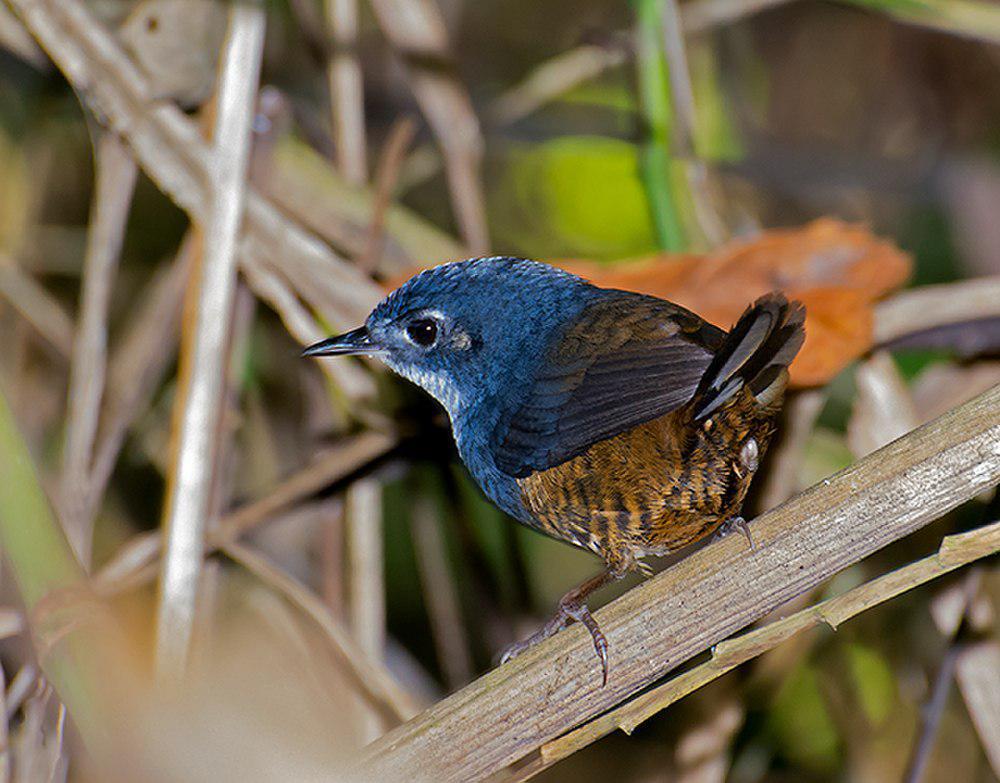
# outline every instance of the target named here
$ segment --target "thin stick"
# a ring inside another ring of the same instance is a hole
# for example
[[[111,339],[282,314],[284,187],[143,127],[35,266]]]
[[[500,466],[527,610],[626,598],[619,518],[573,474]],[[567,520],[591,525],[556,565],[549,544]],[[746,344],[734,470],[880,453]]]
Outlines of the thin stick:
[[[129,428],[138,415],[147,407],[167,368],[173,362],[178,342],[178,328],[185,284],[197,250],[193,232],[189,232],[183,241],[175,259],[166,269],[160,270],[148,285],[135,314],[131,316],[123,341],[113,351],[108,368],[108,385],[91,469],[88,493],[88,516],[93,517],[100,503]]]
[[[953,630],[935,676],[930,700],[922,710],[920,730],[912,751],[902,780],[906,783],[919,783],[922,779],[932,752],[954,677],[956,665],[962,649],[960,639],[965,617],[974,599],[981,580],[981,573],[974,568],[965,575],[962,587],[963,605],[959,615],[959,621]]]
[[[725,242],[729,236],[714,204],[714,200],[708,184],[709,175],[705,165],[698,156],[698,125],[697,110],[682,26],[681,12],[677,0],[663,0],[663,49],[667,61],[671,88],[671,96],[677,121],[674,125],[674,149],[679,150],[684,158],[683,163],[696,220],[703,236],[710,246],[717,246]]]
[[[195,123],[171,103],[155,99],[156,91],[147,78],[124,52],[119,42],[93,18],[81,0],[9,0],[11,6],[71,83],[105,119],[108,125],[127,139],[140,165],[169,197],[175,201],[197,223],[203,222],[212,199],[213,155]],[[295,220],[291,219],[253,189],[248,189],[243,233],[249,242],[270,257],[305,300],[321,304],[316,308],[333,324],[353,324],[364,318],[384,293]]]
[[[74,329],[72,320],[60,303],[41,285],[29,274],[22,269],[11,259],[0,256],[0,295],[63,357],[69,357],[73,351]]]
[[[453,690],[470,681],[473,674],[473,664],[467,641],[468,637],[462,616],[453,576],[447,563],[446,548],[439,519],[432,500],[424,491],[414,497],[411,513],[412,538],[438,660],[449,689]]]
[[[360,690],[368,699],[397,720],[407,720],[419,711],[419,701],[399,684],[381,662],[368,657],[324,604],[322,600],[292,577],[272,564],[258,552],[246,546],[232,542],[225,545],[224,550],[226,555],[246,568],[284,596],[310,617],[325,634],[338,658],[356,682]]]
[[[364,252],[357,262],[360,268],[370,273],[376,268],[380,260],[385,240],[385,217],[397,186],[400,171],[408,149],[416,133],[417,126],[413,117],[407,115],[395,122],[383,149],[376,172],[375,197],[369,230]]]
[[[384,656],[385,642],[385,598],[383,550],[382,486],[375,478],[365,478],[353,483],[347,491],[346,502],[347,575],[348,579],[350,621],[353,634],[361,651],[369,660],[381,662]],[[363,704],[360,719],[361,744],[366,744],[380,735],[383,730],[378,714],[370,711]]]
[[[65,441],[62,464],[61,489],[63,521],[69,541],[82,565],[88,569],[91,555],[92,516],[88,513],[90,471],[104,388],[107,357],[107,323],[108,309],[138,171],[138,167],[126,145],[115,134],[103,132],[97,140],[95,157],[96,179],[86,253],[84,261],[80,312],[71,363]]]
[[[397,443],[395,437],[375,432],[369,432],[350,439],[318,457],[311,463],[282,482],[264,497],[239,508],[221,519],[218,526],[208,533],[205,552],[209,554],[306,497],[343,478],[383,455]],[[156,572],[147,571],[162,551],[162,534],[159,530],[134,537],[94,576],[95,587],[103,593],[114,594],[155,576]]]
[[[677,666],[860,559],[914,531],[1000,481],[1000,385],[865,458],[751,522],[758,550],[748,556],[745,542],[731,537],[712,543],[637,586],[595,614],[611,648],[611,677],[603,689],[588,633],[576,624],[438,703],[419,718],[379,739],[369,749],[367,771],[373,779],[387,779],[405,771],[411,777],[447,782],[478,779],[494,773],[651,684]]]
[[[231,7],[229,32],[222,51],[214,133],[213,199],[205,227],[205,243],[201,266],[192,282],[197,295],[195,320],[182,354],[176,458],[170,475],[165,515],[166,542],[157,617],[157,670],[162,679],[179,679],[183,674],[190,645],[213,476],[222,391],[225,383],[226,355],[237,271],[236,262],[237,239],[244,208],[245,186],[254,107],[266,23],[262,8],[242,2]]]
[[[1000,316],[1000,277],[994,276],[916,288],[900,292],[877,305],[874,332],[875,344],[884,344],[911,333],[937,326],[984,318]]]
[[[451,57],[447,31],[440,11],[432,0],[372,0],[372,7],[383,33],[404,58],[414,95],[443,152],[453,211],[463,239],[473,253],[484,253],[490,245],[480,170],[483,148],[481,129],[467,91],[448,67]]]
[[[328,333],[319,326],[316,319],[300,301],[286,280],[275,269],[268,265],[255,248],[245,248],[242,261],[244,276],[249,286],[257,297],[275,310],[287,330],[301,345],[306,346],[326,337]],[[373,375],[354,363],[327,358],[319,360],[320,367],[350,401],[372,397],[376,390]]]
[[[328,27],[334,44],[327,70],[332,111],[335,147],[338,168],[344,178],[353,185],[363,185],[367,178],[367,159],[364,110],[364,98],[362,74],[357,52],[358,40],[358,0],[325,0],[325,10]]]

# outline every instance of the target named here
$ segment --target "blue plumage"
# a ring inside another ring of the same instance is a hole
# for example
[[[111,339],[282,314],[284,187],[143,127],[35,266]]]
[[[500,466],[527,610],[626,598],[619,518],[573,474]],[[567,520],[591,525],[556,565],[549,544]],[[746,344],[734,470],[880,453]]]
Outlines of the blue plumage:
[[[729,334],[675,304],[636,293],[598,288],[571,274],[525,259],[494,257],[457,262],[426,270],[402,285],[375,308],[362,327],[306,349],[305,355],[372,354],[439,400],[448,413],[460,456],[485,494],[503,510],[525,524],[602,556],[608,570],[563,598],[558,617],[530,641],[549,635],[573,618],[587,624],[607,675],[607,645],[583,602],[588,591],[641,565],[643,556],[674,550],[735,518],[770,437],[788,376],[787,367],[802,345],[804,310],[777,293],[763,297],[747,310]]]

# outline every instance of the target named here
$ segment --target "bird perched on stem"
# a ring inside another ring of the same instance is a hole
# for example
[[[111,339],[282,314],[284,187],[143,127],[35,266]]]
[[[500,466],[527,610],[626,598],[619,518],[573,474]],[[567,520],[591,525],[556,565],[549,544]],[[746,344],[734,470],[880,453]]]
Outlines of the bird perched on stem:
[[[580,278],[541,263],[515,258],[491,257],[446,264],[418,274],[381,301],[361,327],[306,348],[304,356],[371,354],[432,394],[447,410],[461,458],[485,494],[504,511],[529,527],[599,555],[606,569],[562,597],[556,614],[538,633],[505,652],[506,660],[576,620],[589,630],[607,683],[609,645],[585,603],[589,593],[633,570],[646,571],[643,557],[671,552],[721,529],[745,526],[739,510],[772,434],[788,377],[788,367],[804,340],[804,308],[775,292],[753,302],[728,333],[676,304],[631,292],[598,288]]]

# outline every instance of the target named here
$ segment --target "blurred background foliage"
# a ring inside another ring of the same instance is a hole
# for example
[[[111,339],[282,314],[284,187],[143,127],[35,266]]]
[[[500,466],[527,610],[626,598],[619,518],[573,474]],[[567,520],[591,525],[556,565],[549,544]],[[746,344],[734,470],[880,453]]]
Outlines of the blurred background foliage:
[[[491,250],[567,263],[583,260],[609,266],[668,250],[701,253],[768,229],[830,216],[862,224],[912,255],[912,287],[1000,273],[1000,4],[963,0],[870,0],[733,3],[581,0],[436,1],[451,44],[450,59],[415,51],[467,89],[482,129],[482,194]],[[351,367],[377,379],[376,394],[357,395],[301,359],[275,305],[254,298],[244,281],[238,298],[219,512],[262,498],[330,445],[367,428],[399,434],[399,445],[361,464],[251,533],[249,541],[320,596],[338,618],[351,615],[351,516],[360,483],[375,482],[375,502],[364,521],[382,530],[386,665],[426,700],[453,690],[487,668],[499,648],[534,628],[566,589],[595,570],[593,558],[514,525],[483,500],[457,460],[442,412],[423,395],[365,363]],[[914,762],[923,712],[955,636],[934,619],[933,607],[966,590],[970,577],[962,572],[867,613],[839,630],[816,629],[738,669],[650,721],[631,738],[614,734],[543,774],[542,780],[707,781],[898,780]],[[407,86],[403,61],[367,5],[362,4],[356,52],[364,74],[365,175],[374,178],[402,116],[418,118],[390,189],[382,251],[371,257],[369,224],[384,192],[352,183],[337,167],[320,3],[306,0],[269,0],[261,95],[251,174],[255,186],[386,286],[423,267],[481,249],[452,206],[463,192],[450,183],[439,141]],[[16,37],[17,23],[3,19],[5,49],[0,54],[0,379],[52,497],[66,428],[67,342],[79,304],[99,124],[45,56]],[[185,0],[90,0],[89,9],[121,39],[164,93],[193,111],[208,95],[225,18]],[[169,462],[176,340],[173,328],[162,337],[167,364],[125,439],[95,518],[93,561],[99,569],[134,536],[159,526]],[[140,172],[108,313],[109,344],[116,348],[136,328],[137,306],[174,257],[189,225],[184,212]],[[858,361],[813,395],[815,416],[777,500],[842,468],[869,449],[851,439],[851,422],[859,413]],[[899,350],[892,357],[920,422],[1000,379],[996,358],[959,361],[950,350]],[[930,739],[923,781],[995,781],[983,742],[958,691],[951,691]],[[781,611],[783,615],[934,550],[942,536],[996,517],[985,497],[839,575],[829,584]],[[253,616],[249,643],[281,646],[297,633],[315,646],[314,632],[259,621],[276,615],[229,559],[217,559],[214,617]],[[53,750],[34,702],[47,693],[24,685],[6,697],[15,761]],[[1000,582],[994,561],[975,572],[979,619],[965,623],[961,633],[992,634]],[[0,649],[8,681],[33,663],[16,633]],[[662,29],[664,6],[685,24],[680,62]],[[149,589],[128,596],[140,635],[148,634]],[[576,53],[553,78],[564,87],[548,93],[535,78],[564,53]],[[209,658],[231,648],[207,635],[200,643]],[[324,331],[350,327],[316,308]],[[38,283],[26,297],[10,269]],[[5,604],[19,605],[9,583]]]

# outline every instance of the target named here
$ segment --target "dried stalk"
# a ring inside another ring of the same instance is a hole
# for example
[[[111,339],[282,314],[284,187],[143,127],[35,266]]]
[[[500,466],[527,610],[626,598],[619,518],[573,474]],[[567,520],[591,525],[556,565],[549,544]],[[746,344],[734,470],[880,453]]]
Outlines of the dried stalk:
[[[306,497],[341,479],[383,455],[397,443],[395,437],[375,432],[369,432],[350,439],[318,457],[315,461],[280,484],[265,497],[244,506],[222,518],[217,526],[208,533],[205,550],[206,554],[213,552]],[[104,593],[113,594],[155,577],[156,572],[148,570],[162,552],[162,533],[158,530],[133,537],[94,577],[95,588]]]
[[[1000,643],[995,639],[986,639],[962,647],[957,658],[954,675],[994,775],[1000,776],[1000,689],[996,686],[1000,679]]]
[[[224,546],[225,554],[246,568],[283,595],[312,619],[328,638],[335,653],[369,701],[396,720],[407,720],[419,711],[419,702],[399,684],[381,662],[366,655],[319,597],[288,574],[274,566],[264,557],[248,547],[232,542]]]
[[[944,284],[918,287],[901,292],[877,305],[874,332],[875,343],[881,346],[900,337],[937,326],[984,318],[1000,316],[1000,277],[988,277]]]
[[[685,696],[748,661],[776,647],[795,635],[825,623],[835,630],[839,625],[863,612],[956,569],[1000,551],[1000,523],[994,523],[970,532],[946,537],[935,554],[871,581],[832,599],[827,600],[782,619],[720,643],[713,648],[711,659],[591,722],[543,746],[540,752],[541,765],[533,774],[615,730],[631,733],[642,723]]]
[[[386,633],[385,624],[385,592],[383,558],[382,486],[375,478],[364,478],[352,484],[346,494],[346,523],[347,569],[350,623],[354,637],[362,654],[370,661],[381,662],[384,657]],[[366,744],[382,734],[383,729],[379,716],[361,705],[359,727],[362,744]]]
[[[92,516],[88,513],[90,473],[104,387],[107,357],[107,322],[108,310],[138,171],[137,165],[124,143],[115,134],[103,133],[97,138],[95,160],[96,178],[86,253],[84,261],[80,312],[71,362],[65,442],[62,463],[61,490],[63,522],[70,544],[84,567],[89,567],[91,552]]]
[[[414,495],[411,512],[411,527],[413,544],[439,665],[449,690],[453,690],[470,681],[474,671],[471,653],[467,641],[467,630],[464,623],[453,575],[448,563],[446,544],[432,498],[425,491]]]
[[[176,352],[181,307],[185,284],[197,250],[193,233],[189,233],[182,243],[176,258],[166,269],[160,270],[150,283],[135,313],[130,319],[123,341],[113,352],[108,369],[108,386],[93,458],[88,491],[88,516],[92,517],[100,503],[130,425],[147,406]]]
[[[59,302],[29,274],[19,267],[12,259],[0,256],[0,295],[50,344],[64,357],[68,357],[72,354],[74,329],[72,321]]]
[[[158,607],[156,665],[161,678],[180,679],[186,666],[194,620],[206,524],[213,484],[222,399],[225,385],[228,344],[237,274],[236,252],[239,229],[243,216],[251,131],[266,22],[262,8],[249,4],[235,4],[230,12],[230,29],[222,51],[214,130],[213,197],[204,231],[204,250],[190,289],[197,299],[194,321],[182,351],[179,384],[176,457],[170,473],[164,519],[166,538]]]
[[[537,65],[523,81],[506,91],[494,102],[491,113],[501,122],[511,123],[521,119],[583,83],[627,62],[631,40],[625,40],[620,47],[615,48],[585,44],[560,54]],[[693,0],[680,4],[678,11],[682,36],[696,35],[752,15],[772,7],[785,4],[792,0]],[[622,33],[628,39],[629,33]]]
[[[167,195],[199,223],[209,214],[212,153],[195,124],[173,104],[155,99],[155,89],[109,33],[93,17],[80,0],[8,0],[11,6],[70,82],[111,128],[128,141],[140,165]],[[278,265],[304,298],[321,303],[320,311],[333,325],[352,325],[364,317],[382,296],[378,287],[335,255],[325,243],[285,215],[253,189],[247,189],[243,236]]]
[[[385,240],[385,225],[386,215],[396,189],[400,171],[405,160],[406,153],[416,133],[417,125],[413,117],[407,115],[396,121],[393,126],[386,142],[376,170],[375,195],[368,235],[364,250],[357,262],[360,267],[370,272],[376,269],[381,258]]]
[[[479,123],[466,90],[447,68],[451,58],[447,33],[441,13],[432,0],[372,0],[372,6],[379,24],[389,41],[403,57],[415,97],[443,152],[453,211],[463,239],[473,254],[487,252],[489,241],[480,169],[483,144]]]
[[[755,520],[752,527],[758,550],[748,554],[744,541],[732,536],[707,546],[629,592],[595,614],[611,645],[611,677],[603,689],[588,634],[575,625],[485,676],[371,745],[365,772],[380,780],[404,774],[419,780],[452,781],[480,780],[523,758],[561,734],[621,702],[687,660],[842,569],[911,532],[1000,481],[1000,386],[909,434]]]
[[[5,5],[0,4],[0,46],[15,54],[25,61],[37,68],[42,69],[49,67],[49,61],[44,52],[40,49],[31,36],[11,13]]]
[[[357,53],[358,37],[358,0],[324,0],[327,23],[333,42],[333,49],[327,69],[330,95],[333,114],[334,139],[338,169],[344,178],[353,185],[361,185],[367,180],[367,159],[364,112],[364,99],[362,73]]]

